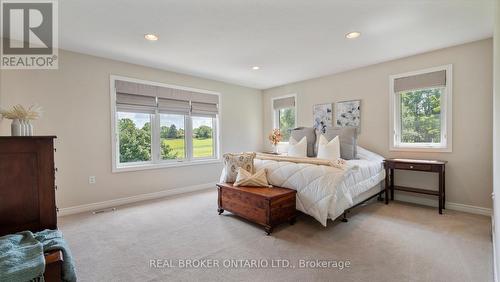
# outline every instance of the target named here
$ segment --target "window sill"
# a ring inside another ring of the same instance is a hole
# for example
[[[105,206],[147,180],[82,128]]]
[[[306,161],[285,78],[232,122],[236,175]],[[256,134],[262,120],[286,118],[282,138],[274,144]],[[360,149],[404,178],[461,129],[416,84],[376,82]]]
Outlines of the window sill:
[[[168,168],[179,167],[192,166],[210,164],[218,164],[222,163],[222,159],[205,159],[201,160],[183,161],[174,162],[152,163],[132,165],[130,166],[123,166],[113,167],[112,172],[114,173],[127,172],[147,170],[161,169]]]
[[[391,145],[390,151],[394,151],[411,152],[420,152],[439,153],[451,153],[453,148],[449,147],[392,147]]]

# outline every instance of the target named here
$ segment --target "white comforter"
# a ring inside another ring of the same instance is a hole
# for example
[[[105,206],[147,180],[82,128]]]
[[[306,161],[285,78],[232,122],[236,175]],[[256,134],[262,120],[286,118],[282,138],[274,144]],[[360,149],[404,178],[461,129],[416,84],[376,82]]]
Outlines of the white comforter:
[[[297,209],[312,216],[326,227],[328,217],[334,219],[346,209],[353,205],[353,199],[357,196],[373,187],[385,177],[385,172],[382,168],[383,157],[382,157],[358,146],[358,160],[353,160],[347,161],[348,165],[356,168],[345,170],[328,166],[280,161],[255,159],[254,163],[257,170],[266,168],[269,183],[273,185],[293,189],[297,191]]]

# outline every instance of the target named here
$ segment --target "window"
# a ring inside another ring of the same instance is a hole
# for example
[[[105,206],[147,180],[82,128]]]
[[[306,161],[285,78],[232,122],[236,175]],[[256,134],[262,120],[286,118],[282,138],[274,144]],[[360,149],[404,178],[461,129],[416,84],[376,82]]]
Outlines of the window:
[[[185,138],[185,116],[176,114],[160,114],[160,144],[161,160],[170,160],[174,159],[178,160],[182,160],[186,158],[185,149],[186,145]]]
[[[111,81],[113,87],[111,92],[113,104],[112,110],[113,136],[114,140],[113,145],[113,171],[132,170],[211,162],[218,160],[218,136],[217,132],[219,95],[215,93],[206,93],[201,90],[190,89],[149,82],[140,81],[112,76]]]
[[[117,114],[118,118],[119,152],[120,163],[128,163],[149,162],[152,160],[151,155],[152,151],[151,134],[151,115],[144,113],[118,112]]]
[[[420,151],[432,151],[451,152],[452,148],[451,131],[451,97],[452,93],[451,84],[451,65],[421,71],[399,75],[391,76],[390,80],[391,88],[390,100],[391,118],[391,150]]]
[[[193,130],[193,134],[192,138],[193,142],[193,158],[205,158],[213,156],[214,150],[214,124],[215,120],[211,117],[207,117],[193,116],[192,118]]]
[[[279,128],[282,135],[282,142],[288,142],[290,137],[291,131],[293,129],[296,127],[296,103],[295,105],[296,95],[289,95],[287,96],[279,97],[272,100],[274,120],[274,128]]]

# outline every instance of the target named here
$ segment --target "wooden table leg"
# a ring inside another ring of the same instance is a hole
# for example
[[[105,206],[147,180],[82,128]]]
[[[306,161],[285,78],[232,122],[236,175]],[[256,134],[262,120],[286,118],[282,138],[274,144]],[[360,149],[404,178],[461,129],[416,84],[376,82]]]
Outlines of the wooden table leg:
[[[388,204],[389,200],[389,188],[390,190],[389,183],[389,169],[386,169],[385,186],[385,204]]]
[[[394,176],[395,172],[394,169],[390,169],[390,178],[391,194],[391,200],[394,200],[394,189],[395,185],[394,184]]]
[[[442,169],[439,173],[439,207],[439,214],[442,214],[443,204],[443,189],[444,185],[443,178],[443,173]]]
[[[446,193],[445,189],[446,185],[445,186],[446,180],[445,169],[443,166],[443,173],[442,171],[443,175],[443,198],[442,202],[443,200],[442,208],[445,209],[446,197]]]
[[[222,203],[221,192],[222,194],[221,188],[217,186],[218,194],[218,208],[217,210],[219,215],[221,215],[224,211],[224,209],[222,207]]]
[[[268,235],[268,236],[272,233],[273,229],[272,227],[268,226],[267,226],[263,229],[265,229],[266,235]]]

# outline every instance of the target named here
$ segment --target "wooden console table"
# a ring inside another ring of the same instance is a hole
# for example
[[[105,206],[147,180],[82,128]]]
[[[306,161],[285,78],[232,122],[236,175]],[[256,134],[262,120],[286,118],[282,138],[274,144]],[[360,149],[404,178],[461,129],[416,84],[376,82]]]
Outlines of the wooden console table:
[[[439,214],[442,214],[442,209],[445,209],[445,166],[448,161],[434,160],[426,160],[404,159],[386,159],[384,162],[384,167],[386,170],[386,179],[385,181],[386,189],[390,189],[391,195],[391,200],[394,200],[394,190],[416,193],[438,196],[439,202]],[[438,173],[439,175],[439,187],[438,191],[432,190],[399,186],[394,185],[394,169]]]

